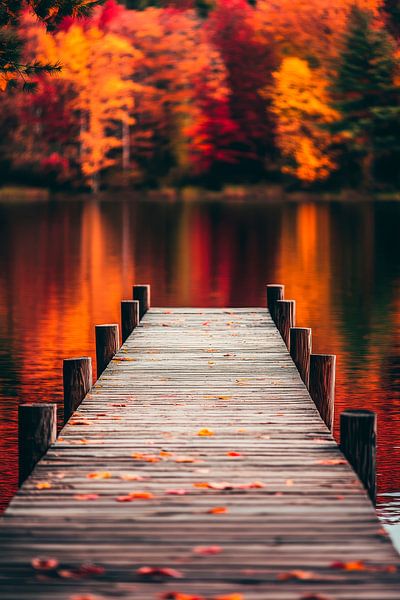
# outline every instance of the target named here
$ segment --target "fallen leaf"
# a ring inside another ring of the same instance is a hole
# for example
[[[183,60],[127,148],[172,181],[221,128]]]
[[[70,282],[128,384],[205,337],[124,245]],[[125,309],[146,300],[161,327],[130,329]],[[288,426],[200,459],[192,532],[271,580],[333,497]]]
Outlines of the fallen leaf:
[[[189,456],[177,456],[173,459],[177,463],[196,463],[200,462],[199,460]]]
[[[172,568],[164,567],[155,567],[143,566],[136,570],[136,573],[141,576],[148,577],[155,577],[178,578],[183,578],[183,573],[179,571]]]
[[[168,495],[176,495],[180,496],[185,495],[188,493],[186,489],[180,488],[182,489],[171,489],[166,491],[165,493]]]
[[[292,479],[288,479],[285,481],[285,485],[289,487],[293,486],[294,485],[294,481]]]
[[[131,454],[131,457],[136,460],[145,462],[154,463],[158,462],[162,459],[158,456],[145,454],[139,452],[135,452]]]
[[[126,495],[117,496],[115,499],[118,502],[130,502],[138,500],[149,500],[154,499],[155,495],[150,492],[142,491],[143,492],[138,491],[140,492],[133,492]]]
[[[123,473],[119,475],[119,477],[120,479],[126,481],[143,481],[144,479],[145,478],[135,473]]]
[[[208,511],[207,509],[207,513],[212,514],[223,514],[228,512],[228,511],[227,507],[221,506],[217,506],[212,508],[211,507]]]
[[[52,557],[36,557],[31,560],[31,564],[34,569],[40,571],[49,571],[53,570],[57,568],[59,564],[58,560]]]
[[[291,571],[285,572],[278,574],[277,579],[280,580],[288,580],[292,579],[303,580],[308,580],[313,579],[315,578],[315,574],[313,572],[309,571],[298,570],[295,570]]]
[[[213,436],[214,434],[215,433],[211,430],[207,428],[203,428],[198,431],[197,435],[201,437]]]
[[[193,548],[193,553],[203,555],[213,555],[218,554],[222,552],[222,547],[221,547],[217,545],[213,545],[211,546],[197,546]]]
[[[76,494],[75,496],[74,494],[74,499],[80,501],[91,501],[96,500],[100,497],[99,496],[98,494]]]
[[[229,457],[236,458],[241,458],[242,456],[242,454],[238,452],[232,451],[228,452],[225,454]]]
[[[36,483],[35,487],[39,490],[47,489],[51,489],[52,487],[51,483],[47,481],[41,481],[37,483]]]
[[[338,561],[332,562],[329,567],[336,569],[340,569],[348,571],[364,571],[368,570],[368,568],[364,562],[365,561],[359,560],[355,560],[357,561],[350,561],[346,562]]]
[[[89,479],[109,479],[113,476],[112,475],[110,472],[106,471],[100,471],[96,472],[92,472],[87,474],[86,477]]]
[[[264,488],[266,487],[264,483],[259,481],[255,481],[251,482],[242,484],[238,484],[237,488],[238,487],[240,489],[259,489]]]
[[[207,600],[202,596],[194,595],[177,592],[170,591],[165,593],[160,596],[160,600]]]

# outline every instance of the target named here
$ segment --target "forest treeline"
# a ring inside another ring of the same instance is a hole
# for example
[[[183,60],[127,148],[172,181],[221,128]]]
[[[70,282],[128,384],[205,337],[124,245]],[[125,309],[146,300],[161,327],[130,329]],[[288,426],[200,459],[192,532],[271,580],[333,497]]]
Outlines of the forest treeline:
[[[400,12],[398,0],[256,0],[181,0],[158,2],[139,0],[122,4],[109,0],[85,17],[63,16],[50,32],[29,10],[20,15],[13,25],[24,44],[19,83],[5,68],[0,75],[0,165],[3,181],[12,179],[77,189],[110,186],[155,186],[195,184],[217,186],[227,183],[281,182],[288,187],[395,189],[400,188]],[[61,70],[30,68],[25,65],[61,65]],[[27,92],[23,82],[36,89]]]

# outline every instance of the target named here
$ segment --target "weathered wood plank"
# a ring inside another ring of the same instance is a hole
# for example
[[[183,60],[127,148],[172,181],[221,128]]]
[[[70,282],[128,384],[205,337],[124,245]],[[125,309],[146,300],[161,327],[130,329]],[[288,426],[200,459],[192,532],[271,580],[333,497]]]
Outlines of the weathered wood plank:
[[[267,310],[261,309],[183,309],[151,308],[110,363],[75,414],[9,506],[0,529],[0,597],[5,600],[74,600],[87,593],[98,599],[119,598],[145,600],[179,597],[178,593],[207,600],[238,593],[243,600],[294,600],[321,595],[332,600],[398,600],[400,580],[396,565],[398,557],[381,528],[367,494],[322,421]],[[49,572],[32,567],[31,561],[40,555],[54,558],[59,564]],[[179,578],[142,574],[140,569],[145,566],[175,569]],[[215,554],[200,553],[198,547],[219,546]],[[81,568],[89,563],[99,568]]]

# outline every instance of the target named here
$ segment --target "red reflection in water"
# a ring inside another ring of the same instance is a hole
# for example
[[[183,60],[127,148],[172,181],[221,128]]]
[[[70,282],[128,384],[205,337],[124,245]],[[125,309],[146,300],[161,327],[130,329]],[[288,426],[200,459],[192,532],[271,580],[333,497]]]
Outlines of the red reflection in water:
[[[312,204],[255,205],[184,204],[72,201],[52,204],[0,207],[0,336],[3,349],[0,356],[0,433],[1,487],[4,505],[14,492],[16,483],[16,422],[18,401],[61,401],[61,362],[64,357],[94,353],[94,323],[119,321],[119,300],[131,297],[131,283],[152,283],[153,304],[168,306],[261,306],[265,304],[264,287],[267,282],[286,283],[286,296],[297,300],[298,325],[313,327],[314,351],[338,354],[337,375],[336,432],[340,410],[349,406],[374,409],[378,412],[379,434],[379,492],[400,491],[400,299],[400,271],[397,235],[400,204]]]

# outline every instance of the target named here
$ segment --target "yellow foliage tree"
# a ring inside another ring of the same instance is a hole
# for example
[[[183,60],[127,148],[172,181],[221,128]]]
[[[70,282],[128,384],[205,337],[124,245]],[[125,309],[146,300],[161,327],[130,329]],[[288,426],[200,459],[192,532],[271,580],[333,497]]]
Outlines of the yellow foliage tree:
[[[328,154],[328,146],[332,140],[330,134],[322,127],[337,118],[337,113],[329,105],[328,99],[327,82],[320,72],[311,69],[307,61],[296,57],[288,57],[283,60],[279,70],[273,74],[273,86],[264,92],[272,99],[272,111],[276,118],[276,133],[278,146],[286,162],[282,170],[295,176],[301,180],[307,182],[326,179],[335,166],[334,159]]]
[[[134,98],[133,93],[137,87],[130,79],[136,63],[141,55],[126,39],[114,33],[105,32],[95,26],[85,27],[79,24],[73,24],[65,31],[60,31],[51,37],[43,29],[39,37],[38,58],[51,62],[59,61],[62,65],[60,77],[72,84],[74,92],[71,97],[71,109],[78,112],[80,121],[79,152],[79,161],[82,172],[89,186],[95,191],[98,187],[98,176],[101,171],[115,164],[117,160],[115,151],[122,148],[124,142],[122,133],[123,127],[135,123],[131,116],[134,106]]]

